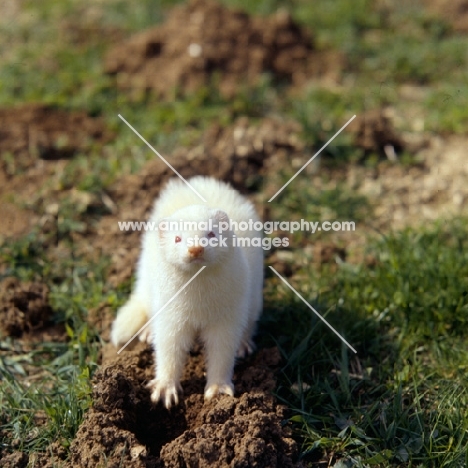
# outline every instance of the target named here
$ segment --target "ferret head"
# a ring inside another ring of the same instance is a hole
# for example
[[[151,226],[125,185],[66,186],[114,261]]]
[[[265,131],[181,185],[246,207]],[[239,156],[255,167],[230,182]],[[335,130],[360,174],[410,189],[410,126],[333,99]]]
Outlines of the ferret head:
[[[229,222],[228,216],[224,211],[217,209],[211,209],[202,205],[193,205],[179,210],[169,217],[164,218],[158,221],[158,228],[159,244],[162,254],[169,263],[188,269],[194,265],[198,266],[222,263],[232,249],[232,232],[219,229],[219,222]]]

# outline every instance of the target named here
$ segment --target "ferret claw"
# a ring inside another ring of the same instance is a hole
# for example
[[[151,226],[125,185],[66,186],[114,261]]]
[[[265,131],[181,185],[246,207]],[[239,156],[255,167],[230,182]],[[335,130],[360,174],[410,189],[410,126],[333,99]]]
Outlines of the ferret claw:
[[[209,401],[210,400],[215,396],[219,394],[225,394],[230,396],[234,396],[234,392],[233,385],[232,383],[227,383],[223,384],[213,384],[209,386],[206,387],[204,395],[205,400]]]
[[[178,405],[179,401],[179,392],[182,392],[181,386],[174,381],[164,382],[160,382],[156,379],[152,379],[146,386],[150,389],[151,393],[151,399],[154,403],[163,402],[165,407],[169,409],[174,405]]]

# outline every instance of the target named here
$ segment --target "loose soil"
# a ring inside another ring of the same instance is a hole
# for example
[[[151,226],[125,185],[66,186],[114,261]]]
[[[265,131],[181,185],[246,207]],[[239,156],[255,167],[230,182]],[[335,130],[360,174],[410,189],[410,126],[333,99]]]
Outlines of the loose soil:
[[[466,146],[467,142],[465,137],[454,136],[444,139],[432,136],[427,139],[427,146],[420,150],[417,156],[421,163],[407,167],[402,165],[384,164],[372,169],[367,169],[357,166],[350,168],[347,179],[352,187],[353,183],[358,192],[366,196],[371,200],[374,210],[371,224],[374,229],[383,230],[399,230],[408,226],[422,226],[437,219],[447,219],[467,214],[468,188],[466,181],[468,177],[468,167],[466,163]]]
[[[236,368],[234,379],[236,397],[221,396],[210,402],[203,402],[204,376],[203,357],[199,347],[191,353],[182,381],[184,396],[180,405],[168,411],[161,405],[154,405],[150,400],[150,392],[144,386],[153,376],[153,354],[149,347],[140,343],[133,350],[124,352],[117,358],[115,349],[107,349],[105,363],[93,379],[93,406],[86,415],[70,448],[70,458],[66,466],[75,467],[105,466],[160,467],[172,468],[213,466],[222,467],[302,467],[301,463],[295,462],[298,452],[297,444],[291,439],[291,428],[285,423],[287,416],[286,411],[270,394],[275,386],[275,373],[281,361],[277,348],[263,349],[252,358],[240,363]],[[54,463],[63,462],[60,455],[35,460],[43,467],[52,467]]]
[[[0,109],[0,153],[11,155],[11,159],[5,157],[1,159],[2,171],[8,176],[14,175],[19,171],[24,171],[38,164],[42,160],[54,160],[71,158],[77,152],[85,149],[97,142],[103,143],[109,141],[110,134],[99,120],[89,117],[85,112],[79,111],[69,112],[42,104],[26,104],[21,106],[5,109]]]
[[[0,347],[0,357],[5,356],[10,359],[13,354],[23,355],[33,350],[38,343],[49,342],[63,342],[68,339],[64,325],[54,321],[54,313],[49,300],[49,289],[47,285],[41,282],[25,282],[13,277],[6,277],[0,283],[0,336],[8,336],[14,338],[12,346]],[[41,374],[41,369],[25,360],[23,367],[30,379],[34,376]]]
[[[25,209],[22,205],[30,205],[44,195],[45,183],[56,174],[60,174],[65,168],[69,160],[78,152],[89,150],[92,145],[102,145],[110,141],[112,135],[99,119],[92,118],[82,111],[69,112],[42,104],[25,104],[16,107],[0,109],[0,192],[0,241],[6,238],[19,236],[28,232],[37,222],[37,217],[32,210]]]
[[[233,95],[240,85],[257,85],[262,73],[270,73],[275,79],[298,85],[304,83],[308,78],[337,72],[340,68],[340,59],[337,54],[316,52],[312,37],[292,21],[287,12],[281,10],[271,16],[263,18],[253,17],[241,11],[229,9],[211,0],[191,0],[186,4],[173,8],[164,24],[136,35],[111,50],[105,60],[104,71],[115,76],[118,87],[140,90],[150,90],[160,96],[171,97],[176,92],[191,92],[208,83],[214,77],[221,93],[227,96]]]
[[[36,331],[44,328],[51,324],[52,314],[52,309],[49,304],[48,296],[49,292],[48,287],[44,284],[35,282],[29,283],[21,283],[17,278],[9,278],[0,283],[0,328],[7,336],[20,337],[29,332]]]

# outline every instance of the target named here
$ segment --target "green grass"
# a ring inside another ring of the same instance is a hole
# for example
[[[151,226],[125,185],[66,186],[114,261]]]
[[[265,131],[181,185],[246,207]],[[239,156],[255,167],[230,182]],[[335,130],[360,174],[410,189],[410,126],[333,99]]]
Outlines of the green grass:
[[[1,444],[6,451],[17,450],[27,452],[46,452],[52,442],[57,442],[67,449],[73,439],[85,412],[91,404],[91,378],[98,365],[98,359],[102,344],[97,331],[87,322],[88,310],[106,301],[117,306],[122,300],[120,292],[107,290],[105,273],[107,266],[105,259],[95,263],[71,255],[59,261],[51,261],[41,254],[41,244],[45,239],[36,233],[17,242],[2,246],[0,250],[0,263],[6,267],[5,276],[15,276],[24,281],[40,281],[48,285],[50,291],[49,300],[54,312],[54,322],[63,325],[66,335],[66,342],[39,342],[32,346],[9,337],[2,337],[0,343],[0,372],[2,384],[0,394],[0,404],[3,408],[0,423],[2,429]]]
[[[432,89],[425,100],[424,105],[428,110],[426,120],[426,124],[428,129],[433,131],[447,134],[454,133],[458,133],[463,134],[468,124],[468,100],[468,83],[466,79],[463,79],[451,82],[445,82]]]
[[[88,364],[77,364],[74,349],[84,355],[83,347],[87,354],[91,348],[86,342],[85,334],[62,347],[55,343],[43,343],[40,351],[36,352],[22,353],[22,349],[16,349],[8,339],[1,342],[2,350],[9,350],[14,357],[0,359],[2,374],[2,391],[0,395],[0,402],[4,410],[1,419],[3,429],[8,436],[2,440],[3,447],[8,450],[13,449],[26,452],[45,451],[54,440],[67,448],[74,437],[84,414],[91,404],[90,369],[95,368],[96,364],[91,362],[91,356]],[[42,374],[32,382],[23,374],[22,366],[28,366],[29,371],[35,366]],[[45,357],[39,355],[44,353]]]
[[[347,56],[349,64],[348,70],[356,74],[357,79],[371,83],[375,78],[388,82],[402,82],[425,83],[451,79],[446,75],[447,70],[456,70],[459,77],[463,75],[463,66],[466,62],[464,51],[467,41],[466,37],[452,35],[448,24],[418,6],[408,2],[401,2],[394,8],[377,4],[369,0],[361,0],[352,3],[342,0],[331,2],[320,0],[311,3],[304,0],[298,0],[292,10],[295,17],[314,32],[319,46],[324,47],[331,45],[338,48]]]
[[[293,420],[302,438],[305,459],[310,461],[331,457],[347,466],[407,466],[441,467],[464,466],[468,444],[468,421],[465,408],[468,399],[466,370],[468,359],[466,347],[468,311],[467,220],[457,220],[418,231],[410,230],[386,236],[372,243],[370,250],[377,258],[376,266],[369,267],[344,264],[334,273],[307,269],[299,274],[300,281],[292,280],[293,286],[323,314],[358,351],[356,356],[292,294],[274,279],[267,281],[267,312],[263,320],[264,340],[272,340],[281,347],[286,361],[278,394],[294,411]],[[294,390],[293,385],[304,390]]]

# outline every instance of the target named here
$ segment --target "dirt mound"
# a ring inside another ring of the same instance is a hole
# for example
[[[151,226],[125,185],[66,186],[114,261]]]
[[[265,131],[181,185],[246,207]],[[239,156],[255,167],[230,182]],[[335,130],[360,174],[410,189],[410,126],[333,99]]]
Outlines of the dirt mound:
[[[110,51],[105,60],[104,69],[106,73],[116,75],[119,87],[153,91],[161,96],[171,97],[174,92],[191,92],[203,85],[207,85],[213,75],[217,74],[219,89],[225,95],[232,95],[241,83],[251,85],[257,83],[262,73],[269,72],[276,78],[295,84],[302,84],[308,77],[319,74],[326,69],[326,63],[314,50],[312,38],[294,22],[286,11],[278,11],[275,15],[264,18],[252,17],[241,11],[229,9],[211,0],[193,0],[174,8],[163,25],[140,33]]]
[[[202,411],[201,415],[204,422],[201,426],[186,431],[172,442],[162,448],[161,457],[164,462],[164,466],[177,468],[186,466],[201,467],[205,466],[274,467],[293,467],[292,457],[297,449],[292,439],[286,438],[280,422],[283,418],[282,411],[275,408],[274,402],[271,397],[261,393],[244,393],[237,401],[229,398],[223,398],[212,408]]]
[[[125,352],[97,373],[94,382],[93,407],[86,415],[71,446],[70,467],[98,466],[106,460],[106,466],[159,467],[214,466],[245,466],[292,467],[297,448],[290,436],[288,426],[282,427],[281,422],[285,417],[284,410],[268,392],[275,386],[274,371],[280,360],[278,351],[274,349],[260,351],[257,356],[237,367],[234,380],[238,397],[234,398],[223,396],[208,403],[203,402],[203,360],[199,351],[193,352],[186,367],[182,382],[184,397],[181,405],[168,412],[162,405],[151,404],[149,392],[144,385],[153,375],[153,359],[151,349],[140,344],[137,349]]]
[[[26,202],[30,204],[32,200],[37,199],[45,182],[56,172],[63,170],[68,163],[68,159],[77,152],[87,150],[94,144],[104,144],[112,138],[112,134],[107,130],[99,119],[92,118],[83,112],[69,112],[42,104],[24,104],[13,108],[0,108],[0,220],[0,243],[3,237],[18,236],[26,233],[37,220],[35,215],[30,211],[19,208],[18,203]],[[11,198],[14,193],[13,204]]]
[[[41,283],[21,283],[17,278],[8,278],[0,284],[0,327],[7,335],[12,336],[19,337],[28,332],[42,328],[51,322],[52,309],[49,304],[48,297],[49,292],[47,286]]]
[[[209,175],[228,182],[244,193],[250,189],[256,189],[261,185],[262,175],[285,163],[290,164],[296,161],[305,162],[308,156],[304,154],[304,145],[299,137],[301,126],[293,122],[284,122],[274,119],[265,119],[256,125],[245,118],[240,118],[232,125],[226,128],[215,125],[208,130],[197,144],[190,148],[180,148],[166,158],[183,177],[188,178],[195,175]],[[139,174],[121,177],[108,192],[116,208],[115,213],[104,217],[98,225],[92,243],[88,236],[86,242],[81,243],[82,248],[90,249],[90,254],[96,255],[96,249],[112,257],[113,265],[109,280],[115,286],[129,279],[134,268],[140,245],[140,231],[120,231],[117,221],[142,221],[147,219],[155,198],[166,181],[176,174],[158,158],[147,164]]]
[[[42,104],[26,104],[21,106],[7,109],[0,109],[0,154],[10,154],[10,158],[2,157],[2,168],[8,174],[19,169],[24,170],[35,164],[38,159],[53,160],[72,157],[75,152],[88,148],[93,142],[104,143],[109,140],[110,134],[99,120],[90,117],[84,112],[69,112]]]
[[[468,0],[425,0],[425,3],[429,11],[435,14],[436,16],[441,17],[448,21],[452,26],[455,31],[466,33],[468,32]]]

